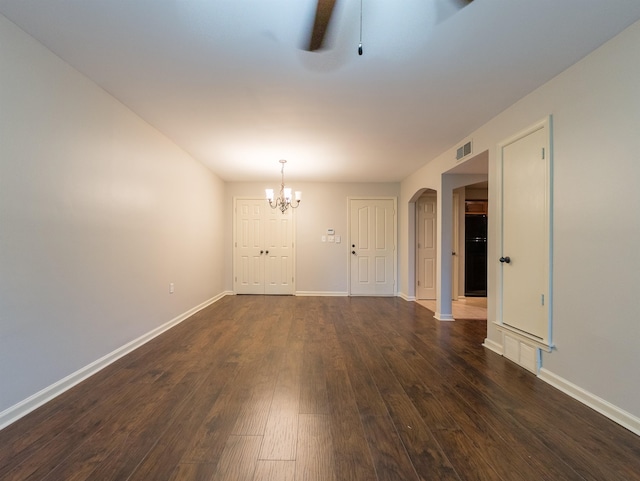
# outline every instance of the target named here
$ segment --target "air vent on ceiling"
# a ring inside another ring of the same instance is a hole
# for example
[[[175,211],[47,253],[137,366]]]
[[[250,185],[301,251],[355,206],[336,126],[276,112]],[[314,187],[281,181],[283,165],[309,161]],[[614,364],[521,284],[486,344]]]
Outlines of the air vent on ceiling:
[[[461,146],[456,150],[456,160],[461,160],[466,157],[470,155],[472,152],[472,141],[468,141],[468,142]]]

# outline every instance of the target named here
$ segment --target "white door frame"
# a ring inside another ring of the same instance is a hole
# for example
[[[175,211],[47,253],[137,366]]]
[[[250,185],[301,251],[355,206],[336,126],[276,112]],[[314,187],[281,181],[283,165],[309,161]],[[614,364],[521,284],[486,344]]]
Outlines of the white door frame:
[[[394,244],[393,267],[394,285],[393,296],[397,296],[398,288],[398,250],[397,207],[397,197],[352,196],[354,197],[347,197],[348,229],[349,233],[348,248],[347,269],[348,275],[348,295],[352,296],[351,287],[351,261],[353,240],[351,238],[351,200],[392,200],[394,212],[393,219],[393,240]]]

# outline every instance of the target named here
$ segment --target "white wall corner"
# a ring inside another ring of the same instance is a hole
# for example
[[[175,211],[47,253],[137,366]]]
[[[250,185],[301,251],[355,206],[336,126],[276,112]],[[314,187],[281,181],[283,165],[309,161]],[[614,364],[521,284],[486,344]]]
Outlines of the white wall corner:
[[[500,355],[504,355],[504,350],[502,345],[486,337],[482,345],[482,346]]]
[[[93,362],[14,405],[0,412],[0,430],[8,426],[91,376],[126,355],[200,311],[224,297],[227,293],[221,293],[169,321]]]
[[[400,292],[398,292],[397,296],[403,299],[403,300],[411,302],[411,301],[415,301],[417,300],[415,296],[410,296],[404,293]]]
[[[635,434],[640,436],[640,418],[628,412],[593,394],[544,368],[541,368],[538,375],[539,378],[568,395],[586,405],[629,430]]]

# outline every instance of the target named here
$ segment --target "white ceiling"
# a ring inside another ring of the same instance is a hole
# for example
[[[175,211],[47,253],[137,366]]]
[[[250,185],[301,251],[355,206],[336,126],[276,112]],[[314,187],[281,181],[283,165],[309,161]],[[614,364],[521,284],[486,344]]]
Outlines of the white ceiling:
[[[358,57],[360,0],[338,0],[332,27],[332,48],[314,54],[302,50],[316,0],[0,0],[0,12],[132,109],[226,181],[279,179],[279,159],[287,158],[286,180],[397,182],[461,140],[498,113],[608,40],[640,17],[640,0],[477,0],[459,11],[448,4],[455,0],[363,0],[363,55]]]

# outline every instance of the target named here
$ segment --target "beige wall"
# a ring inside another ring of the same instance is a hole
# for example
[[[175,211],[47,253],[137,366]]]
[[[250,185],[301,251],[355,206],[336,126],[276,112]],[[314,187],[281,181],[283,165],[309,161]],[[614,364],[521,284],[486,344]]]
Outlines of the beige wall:
[[[213,174],[107,94],[0,15],[0,425],[3,411],[224,291],[223,266],[224,184]],[[175,294],[169,295],[169,282],[175,283]]]
[[[490,202],[496,195],[496,144],[549,115],[553,116],[554,179],[553,240],[553,335],[557,350],[543,356],[543,369],[595,400],[602,399],[638,419],[640,415],[640,352],[637,346],[640,335],[637,294],[640,283],[640,216],[638,133],[640,129],[640,55],[640,23],[636,23],[612,40],[554,79],[532,93],[471,134],[476,153],[489,149],[489,306],[488,339],[499,344],[502,340],[492,323],[496,316],[497,266],[499,232],[497,206]],[[409,201],[417,190],[426,187],[438,189],[441,175],[455,164],[455,152],[452,148],[403,181],[400,205],[401,247],[411,242],[406,227],[409,214]],[[405,252],[400,259],[401,288],[406,290],[412,281],[410,262]]]

